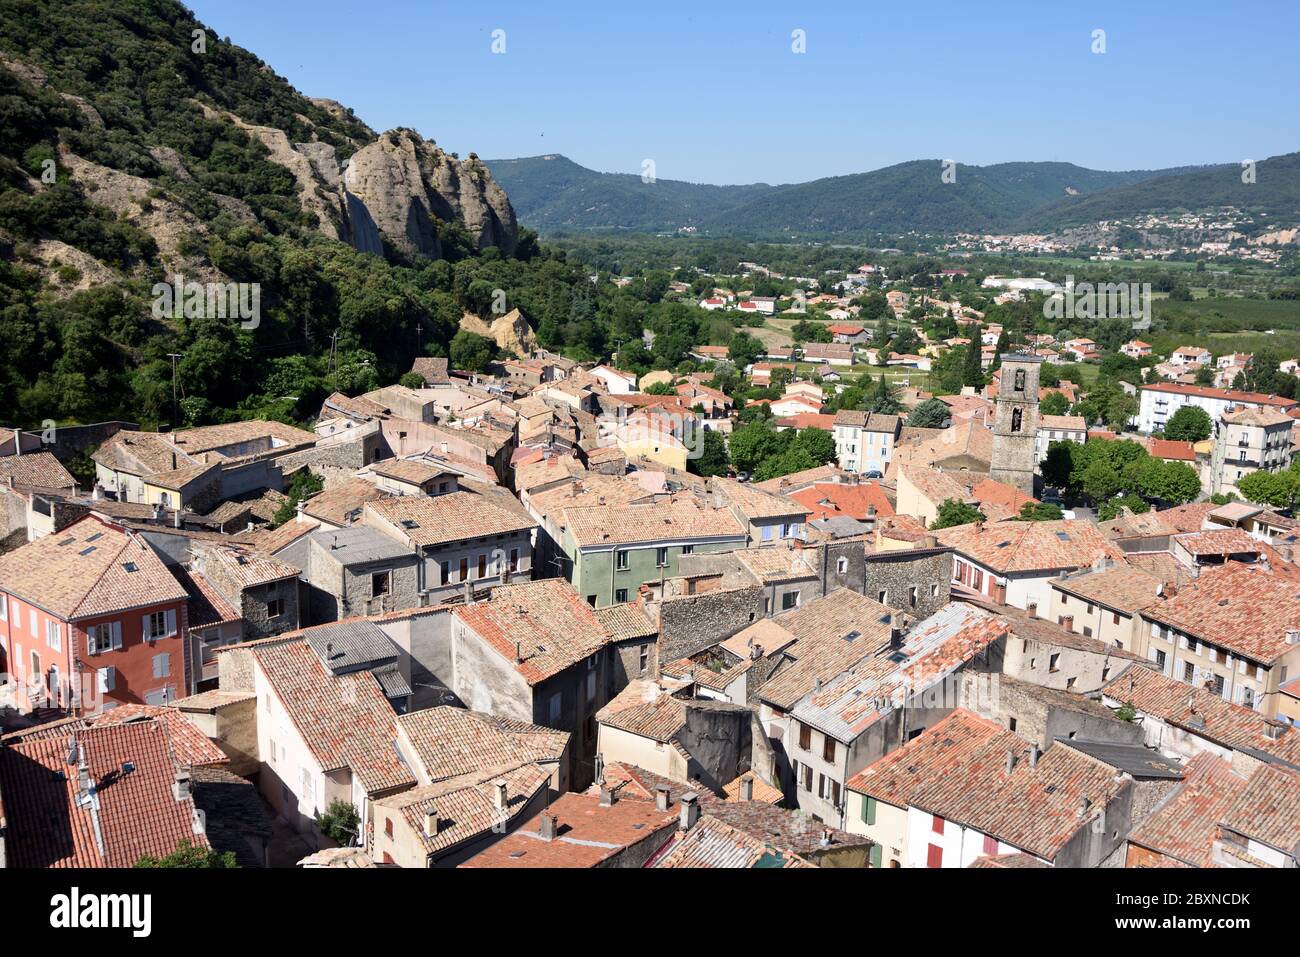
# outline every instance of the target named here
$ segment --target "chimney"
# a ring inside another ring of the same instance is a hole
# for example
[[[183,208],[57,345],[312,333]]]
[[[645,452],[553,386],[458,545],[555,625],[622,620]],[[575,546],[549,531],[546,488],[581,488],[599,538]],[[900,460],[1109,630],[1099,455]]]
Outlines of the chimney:
[[[1088,812],[1092,805],[1091,800],[1086,796],[1080,797],[1080,800],[1077,815],[1079,818],[1085,816]]]
[[[304,515],[305,501],[301,500],[298,500],[295,505],[296,521],[301,522],[306,520]]]
[[[103,487],[98,481],[93,484],[91,499],[94,501],[100,501],[103,496]]]
[[[21,432],[18,428],[14,428],[13,434],[15,449],[14,455],[18,456],[22,454],[21,443]]]
[[[666,785],[657,785],[655,788],[655,801],[657,810],[664,812],[668,811],[671,799],[671,793],[670,788]]]
[[[1037,618],[1037,602],[1031,602],[1027,604],[1026,610],[1029,618],[1033,619]]]
[[[1287,629],[1285,633],[1285,639],[1287,644],[1290,645],[1300,644],[1300,630],[1294,629]]]
[[[1005,773],[1011,774],[1015,765],[1016,758],[1014,749],[1008,748],[1006,752]]]
[[[177,457],[174,449],[171,453],[171,466],[174,471],[177,467]]]
[[[547,814],[542,814],[540,821],[539,834],[542,839],[549,842],[554,841],[557,835],[557,819],[555,815]]]
[[[599,794],[599,802],[601,807],[611,807],[616,801],[616,794],[614,788],[606,784],[601,784]]]
[[[508,795],[507,782],[504,780],[499,780],[495,782],[494,791],[494,805],[497,810],[505,811],[508,805]]]
[[[188,799],[190,795],[190,786],[191,776],[188,768],[182,768],[177,770],[174,778],[173,787],[173,793],[175,800],[179,802]]]
[[[831,833],[830,829],[824,827],[822,830],[819,842],[820,846],[825,847],[829,847],[831,844]]]
[[[680,799],[681,808],[680,817],[680,826],[683,831],[689,831],[697,821],[699,816],[698,795],[693,791],[682,795]]]
[[[763,656],[763,647],[761,643],[753,643],[751,651],[751,660],[757,660]]]
[[[431,808],[425,813],[424,826],[424,836],[432,838],[438,834],[439,826],[439,818],[436,808]]]
[[[1266,722],[1265,733],[1269,740],[1276,741],[1280,739],[1286,732],[1289,725],[1283,721],[1271,720]]]
[[[152,504],[152,520],[157,523],[161,518],[161,505],[157,503]]]
[[[892,623],[890,631],[890,648],[894,650],[901,649],[903,642],[903,630],[898,623]]]
[[[464,589],[463,587],[465,605],[474,604],[474,594],[472,584],[472,582],[467,578],[464,583]]]
[[[516,664],[523,662],[522,646],[520,641],[516,641],[515,646],[515,658]]]
[[[740,796],[742,801],[749,801],[753,800],[753,779],[749,775],[741,779],[740,788]]]
[[[176,529],[180,529],[182,526],[182,511],[180,506],[179,506],[173,510],[173,525]]]
[[[449,445],[447,441],[441,441],[441,451],[444,456],[449,455]]]
[[[1031,770],[1036,769],[1041,753],[1041,752],[1036,743],[1031,749],[1029,755],[1029,763]]]

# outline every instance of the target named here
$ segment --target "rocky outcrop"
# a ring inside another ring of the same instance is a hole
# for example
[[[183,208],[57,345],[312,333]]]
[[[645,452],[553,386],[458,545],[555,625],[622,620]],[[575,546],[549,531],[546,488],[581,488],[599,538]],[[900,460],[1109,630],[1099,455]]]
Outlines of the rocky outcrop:
[[[517,307],[489,323],[473,313],[465,312],[459,323],[459,328],[493,340],[503,352],[526,358],[538,347],[534,331]]]
[[[343,180],[348,193],[362,204],[379,231],[391,244],[407,253],[439,258],[442,253],[436,222],[459,222],[464,225],[479,249],[494,245],[507,255],[514,253],[518,233],[514,212],[504,191],[491,177],[485,165],[474,156],[463,163],[410,130],[392,130],[356,152],[347,163]]]

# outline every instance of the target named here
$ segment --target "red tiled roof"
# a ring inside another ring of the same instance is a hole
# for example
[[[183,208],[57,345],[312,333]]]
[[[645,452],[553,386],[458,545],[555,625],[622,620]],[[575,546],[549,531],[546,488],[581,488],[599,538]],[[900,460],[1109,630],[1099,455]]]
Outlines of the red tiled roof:
[[[1130,703],[1139,711],[1192,734],[1234,749],[1247,749],[1273,755],[1293,765],[1300,766],[1300,729],[1285,729],[1277,739],[1269,736],[1270,723],[1260,712],[1228,701],[1208,690],[1183,683],[1148,668],[1130,667],[1104,688],[1104,696],[1121,703]]]
[[[1151,456],[1162,459],[1189,462],[1195,462],[1196,456],[1193,443],[1186,441],[1181,441],[1153,438],[1149,438],[1147,444],[1148,451]]]
[[[461,864],[465,868],[584,868],[593,867],[633,845],[649,840],[658,846],[676,825],[677,810],[660,811],[653,802],[637,800],[617,800],[609,806],[601,806],[599,794],[570,792],[562,795],[541,813],[525,823],[516,831]],[[539,829],[542,814],[556,817],[556,837],[549,841],[540,838]]]
[[[998,725],[964,709],[957,709],[914,739],[860,771],[846,782],[847,788],[904,809],[910,804],[912,793],[937,776],[941,776],[975,755],[991,741],[1000,737],[1019,745],[1015,736]]]
[[[230,758],[220,748],[180,712],[174,708],[129,703],[119,705],[87,720],[92,727],[108,727],[153,719],[158,721],[166,731],[173,754],[179,764],[185,766],[215,766],[227,764]]]
[[[396,714],[375,677],[365,670],[335,676],[328,673],[307,641],[300,636],[247,645],[304,742],[325,772],[349,767],[369,794],[416,783],[394,748]]]
[[[878,481],[856,484],[825,482],[788,494],[790,498],[809,509],[809,520],[825,519],[846,516],[860,520],[866,519],[868,507],[874,507],[876,516],[887,517],[895,515],[895,510]]]
[[[1296,647],[1287,642],[1286,631],[1300,628],[1300,588],[1296,583],[1272,575],[1260,568],[1229,562],[1222,566],[1204,569],[1199,577],[1184,585],[1175,596],[1142,612],[1145,617],[1172,627],[1257,662],[1271,664]]]
[[[1297,405],[1297,400],[1275,395],[1227,389],[1218,389],[1209,387],[1176,383],[1161,382],[1140,386],[1143,391],[1161,392],[1261,405],[1271,405],[1286,409]]]
[[[1072,520],[1034,522],[1010,521],[961,525],[934,532],[942,544],[952,547],[961,555],[1000,573],[1079,568],[1091,564],[1101,556],[1122,560],[1123,555],[1092,522]]]
[[[1219,822],[1246,789],[1247,780],[1234,772],[1229,762],[1208,751],[1197,755],[1184,767],[1184,782],[1129,835],[1129,842],[1194,867],[1211,867],[1211,849]]]
[[[562,579],[546,579],[496,588],[490,600],[459,607],[452,614],[513,666],[530,685],[534,685],[595,653],[609,640],[609,636],[590,606],[580,598],[569,583]]]
[[[92,516],[86,516],[59,532],[34,540],[0,557],[0,589],[68,621],[164,603],[187,600],[187,593],[153,550],[132,531]]]
[[[99,829],[104,851],[99,850],[91,808],[78,804],[78,767],[67,763],[70,735],[53,735],[13,742],[0,750],[0,789],[3,793],[8,866],[23,868],[67,867],[130,868],[144,856],[162,857],[175,851],[184,840],[203,848],[210,846],[204,834],[195,832],[195,810],[192,798],[177,801],[172,792],[177,766],[168,744],[168,736],[160,721],[149,720],[81,729],[75,733],[88,767],[90,779],[97,791]]]

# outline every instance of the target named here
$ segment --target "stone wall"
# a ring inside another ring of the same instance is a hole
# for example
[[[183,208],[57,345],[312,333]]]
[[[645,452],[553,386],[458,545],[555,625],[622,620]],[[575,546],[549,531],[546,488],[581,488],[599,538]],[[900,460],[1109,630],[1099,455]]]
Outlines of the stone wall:
[[[873,553],[866,556],[862,594],[871,599],[878,600],[881,592],[886,592],[886,604],[907,614],[914,620],[921,620],[935,613],[949,602],[952,567],[952,551],[948,549],[918,549]]]
[[[700,594],[665,598],[659,605],[660,632],[659,645],[659,662],[670,662],[708,648],[735,633],[763,616],[763,588],[755,585],[736,589],[710,591]]]

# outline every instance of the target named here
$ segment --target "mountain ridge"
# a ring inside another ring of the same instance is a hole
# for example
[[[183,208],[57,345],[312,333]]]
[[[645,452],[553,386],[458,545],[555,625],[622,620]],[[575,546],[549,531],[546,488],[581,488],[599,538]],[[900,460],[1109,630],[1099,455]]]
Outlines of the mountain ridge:
[[[700,233],[761,239],[782,236],[819,237],[912,232],[981,232],[1034,229],[1048,231],[1090,219],[1116,218],[1113,211],[1141,208],[1164,211],[1195,205],[1196,183],[1232,172],[1233,164],[1210,164],[1151,170],[1105,171],[1059,161],[1006,162],[981,166],[957,164],[955,183],[942,181],[943,162],[936,159],[914,160],[860,173],[820,178],[802,183],[722,186],[663,179],[644,184],[636,174],[603,173],[583,167],[561,153],[485,162],[512,198],[520,221],[543,232],[564,229],[613,229],[656,232],[690,228]],[[1288,190],[1278,189],[1243,195],[1238,200],[1263,200],[1264,207],[1275,212],[1289,208]],[[1161,183],[1152,200],[1142,202],[1142,183]],[[1269,166],[1295,153],[1261,162]],[[1219,191],[1201,189],[1203,195],[1218,197]]]

